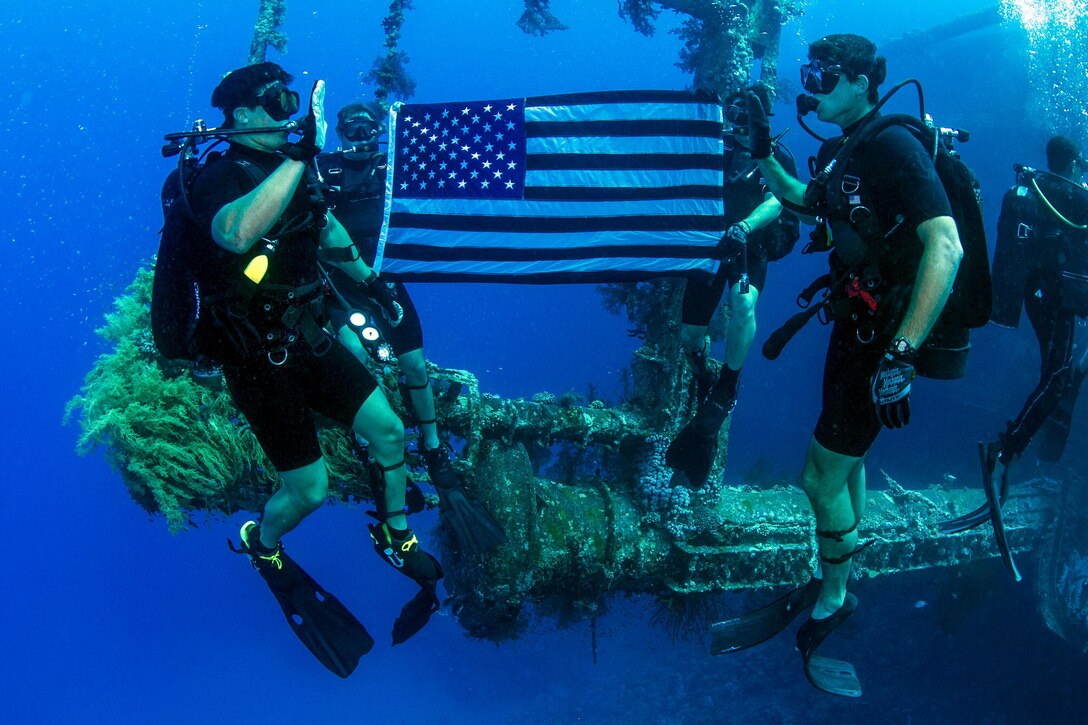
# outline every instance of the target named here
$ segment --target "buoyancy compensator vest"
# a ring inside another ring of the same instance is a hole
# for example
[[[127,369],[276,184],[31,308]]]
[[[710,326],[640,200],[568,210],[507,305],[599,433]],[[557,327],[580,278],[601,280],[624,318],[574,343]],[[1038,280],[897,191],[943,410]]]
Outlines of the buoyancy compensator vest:
[[[1007,327],[1017,327],[1026,295],[1036,295],[1080,317],[1088,316],[1088,188],[1059,175],[1016,164],[1017,183],[1003,198],[993,263],[995,323]]]
[[[805,309],[772,334],[763,348],[764,355],[773,360],[798,329],[816,314],[824,314],[824,320],[850,318],[859,326],[859,340],[890,339],[901,322],[909,304],[922,246],[900,243],[905,217],[889,209],[879,216],[866,192],[866,181],[851,171],[865,152],[866,145],[882,131],[896,124],[907,128],[930,154],[951,208],[964,253],[949,299],[914,362],[919,375],[941,379],[957,379],[965,374],[971,328],[982,326],[989,320],[992,308],[992,284],[977,178],[952,148],[945,134],[952,130],[933,127],[916,117],[900,114],[881,116],[874,114],[848,137],[810,183],[805,194],[805,210],[821,221],[806,252],[835,250],[838,268],[806,289],[798,299]],[[820,302],[810,304],[820,288],[828,291]],[[880,224],[880,218],[893,219],[890,226]],[[881,105],[900,87],[902,83],[881,100]],[[894,276],[880,273],[892,269]]]
[[[205,299],[201,291],[202,264],[208,257],[196,248],[207,236],[195,219],[188,202],[188,197],[197,174],[209,163],[217,162],[222,156],[216,154],[202,160],[192,157],[184,158],[166,178],[161,189],[161,202],[164,219],[154,271],[151,306],[151,322],[153,338],[159,353],[167,359],[195,360],[199,355],[196,344],[197,329],[206,319]],[[254,163],[243,160],[238,163],[257,185],[264,180],[264,173]]]
[[[271,363],[286,360],[286,348],[303,339],[315,353],[322,354],[332,343],[322,329],[327,288],[322,277],[297,285],[273,284],[265,280],[282,239],[320,227],[323,211],[320,199],[311,198],[312,209],[294,219],[283,220],[245,255],[236,255],[220,248],[196,219],[188,200],[197,176],[213,164],[234,163],[242,168],[256,187],[268,174],[258,165],[242,157],[206,152],[204,156],[183,158],[164,183],[162,194],[164,223],[155,270],[151,304],[152,331],[158,350],[165,358],[191,360],[203,355],[219,362],[265,353]],[[226,268],[229,279],[224,287],[221,278]]]

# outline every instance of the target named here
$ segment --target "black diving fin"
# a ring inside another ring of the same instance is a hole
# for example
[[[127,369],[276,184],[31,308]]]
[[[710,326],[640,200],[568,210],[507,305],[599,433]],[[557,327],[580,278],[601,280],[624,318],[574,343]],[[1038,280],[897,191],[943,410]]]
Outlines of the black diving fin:
[[[702,488],[708,477],[717,452],[719,432],[724,422],[729,416],[735,406],[735,396],[721,404],[709,396],[699,407],[695,415],[671,442],[666,452],[666,465],[683,476],[674,476],[673,480],[696,490]]]
[[[826,693],[847,697],[861,697],[862,688],[853,665],[849,662],[818,656],[816,652],[828,636],[844,622],[857,609],[857,599],[853,594],[847,593],[844,603],[836,612],[824,619],[810,619],[801,626],[797,633],[797,647],[802,656],[806,677],[813,686]]]
[[[429,621],[432,615],[441,609],[434,585],[421,585],[420,589],[414,597],[402,607],[401,613],[394,622],[392,633],[392,644],[395,645],[403,643],[420,631]]]
[[[1009,469],[1007,462],[1003,467],[1000,483],[996,482],[994,474],[999,457],[999,444],[978,442],[983,478],[983,487],[985,492],[996,543],[1003,562],[1013,575],[1016,581],[1021,581],[1022,577],[1011,554],[1005,530],[1002,509],[1008,493],[1009,477]]]
[[[471,496],[465,488],[463,481],[443,448],[424,451],[423,455],[432,483],[439,497],[439,518],[448,524],[462,553],[467,554],[482,554],[499,545],[507,543],[509,539],[501,526],[494,518],[485,505]]]
[[[956,518],[939,522],[938,526],[941,531],[949,534],[960,533],[977,527],[990,520],[990,505],[988,501],[973,510]]]
[[[299,639],[324,666],[339,677],[346,678],[355,670],[360,658],[372,649],[374,641],[365,628],[339,600],[320,585],[279,546],[265,554],[252,547],[249,542],[259,535],[259,527],[252,521],[242,528],[242,545],[237,548],[228,540],[232,552],[249,555],[254,567],[264,580],[281,608],[289,625]]]
[[[402,643],[420,631],[441,606],[436,592],[438,581],[444,577],[443,569],[436,558],[421,548],[417,538],[410,529],[403,533],[404,538],[397,538],[384,521],[377,524],[368,524],[375,551],[382,559],[400,573],[417,583],[421,589],[404,606],[394,623],[392,631],[392,645]]]
[[[716,432],[706,433],[699,430],[693,418],[677,435],[670,444],[666,453],[666,465],[678,473],[672,480],[693,489],[698,490],[705,484],[717,452],[718,436]]]
[[[820,580],[813,578],[804,585],[794,589],[761,608],[734,618],[711,625],[711,655],[718,655],[743,650],[763,643],[784,630],[800,613],[814,604],[819,594]]]

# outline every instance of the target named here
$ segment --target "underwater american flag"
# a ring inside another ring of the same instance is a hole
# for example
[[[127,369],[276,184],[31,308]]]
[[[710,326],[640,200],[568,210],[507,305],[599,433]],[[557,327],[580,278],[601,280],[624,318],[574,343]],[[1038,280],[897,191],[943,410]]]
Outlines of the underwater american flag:
[[[724,230],[722,190],[723,162],[721,106],[680,91],[620,91],[436,104],[395,104],[390,112],[389,155],[384,222],[375,266],[388,278],[437,281],[602,282],[645,279],[658,276],[714,273],[718,263],[709,258]]]

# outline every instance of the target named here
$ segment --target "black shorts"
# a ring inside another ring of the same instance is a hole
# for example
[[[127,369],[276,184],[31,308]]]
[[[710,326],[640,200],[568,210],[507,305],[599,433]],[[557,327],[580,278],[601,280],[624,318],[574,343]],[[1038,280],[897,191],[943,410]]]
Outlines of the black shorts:
[[[855,457],[864,456],[882,429],[876,418],[871,400],[870,383],[889,341],[879,337],[868,344],[860,343],[854,325],[837,322],[833,327],[826,357],[823,379],[822,408],[813,435],[818,443],[832,452]]]
[[[740,280],[740,275],[735,266],[723,264],[716,275],[707,282],[687,279],[683,300],[681,323],[686,325],[701,326],[708,326],[728,286],[730,288]],[[761,256],[757,258],[749,258],[748,263],[749,283],[762,293],[766,281],[768,264],[766,258]]]
[[[350,428],[359,409],[377,387],[377,383],[363,364],[341,345],[334,343],[322,357],[315,356],[303,342],[290,348],[284,365],[274,366],[266,356],[251,358],[239,364],[224,367],[224,377],[234,401],[246,418],[266,454],[279,471],[290,471],[317,461],[322,456],[312,410]]]

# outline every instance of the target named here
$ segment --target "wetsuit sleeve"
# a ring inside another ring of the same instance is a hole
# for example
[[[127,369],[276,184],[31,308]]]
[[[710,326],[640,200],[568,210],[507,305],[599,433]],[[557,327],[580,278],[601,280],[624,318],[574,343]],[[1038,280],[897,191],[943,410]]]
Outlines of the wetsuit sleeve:
[[[943,216],[952,216],[951,207],[931,156],[911,132],[901,126],[892,126],[877,135],[871,142],[870,148],[865,151],[866,178],[871,178],[877,203],[888,199],[888,206],[905,217],[909,229],[913,230],[927,220]],[[880,204],[877,208],[883,208],[886,204]]]
[[[1024,288],[1031,265],[1028,256],[1026,232],[1033,222],[1028,216],[1030,199],[1024,187],[1013,187],[1004,195],[998,221],[997,234],[992,269],[993,293],[993,304],[992,321],[998,325],[1011,328],[1018,327],[1023,305]]]

